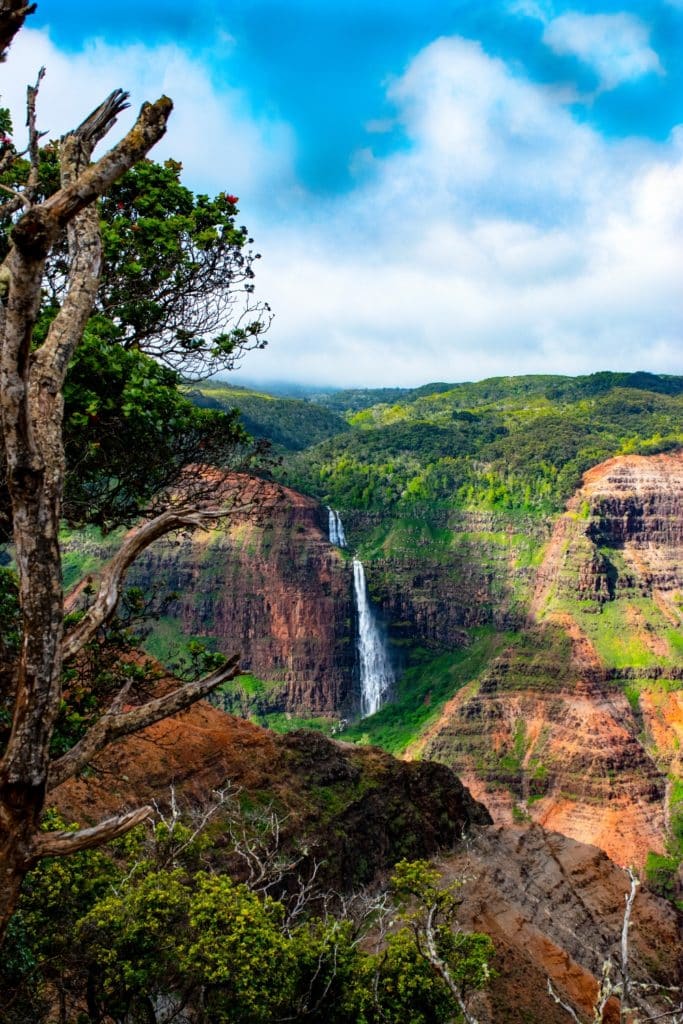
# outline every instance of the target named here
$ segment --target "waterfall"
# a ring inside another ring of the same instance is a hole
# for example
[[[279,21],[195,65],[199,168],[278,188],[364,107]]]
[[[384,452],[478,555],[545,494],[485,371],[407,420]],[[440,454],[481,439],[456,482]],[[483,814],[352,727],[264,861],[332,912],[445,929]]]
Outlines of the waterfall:
[[[358,624],[357,647],[360,671],[361,705],[361,716],[365,717],[378,711],[394,682],[394,674],[382,635],[368,598],[367,585],[363,566],[360,560],[353,558],[354,590]]]
[[[367,586],[363,565],[358,559],[353,558],[354,597],[357,616],[357,647],[360,677],[361,703],[361,716],[365,717],[378,711],[388,694],[394,682],[394,674],[379,624],[375,617],[368,595]],[[337,511],[327,505],[329,542],[344,549],[347,543],[341,518]]]
[[[330,543],[342,548],[347,546],[343,525],[339,514],[334,510],[328,506],[329,520],[329,537]]]

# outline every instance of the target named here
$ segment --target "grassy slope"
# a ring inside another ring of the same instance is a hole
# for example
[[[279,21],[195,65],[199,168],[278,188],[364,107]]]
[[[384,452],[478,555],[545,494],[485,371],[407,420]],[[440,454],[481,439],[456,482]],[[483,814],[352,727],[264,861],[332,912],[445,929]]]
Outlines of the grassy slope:
[[[473,630],[471,646],[430,658],[427,652],[413,651],[413,663],[401,676],[391,702],[374,715],[355,723],[340,734],[342,739],[377,745],[394,754],[401,754],[439,717],[445,703],[464,686],[474,683],[488,662],[498,653],[506,639],[489,628]]]

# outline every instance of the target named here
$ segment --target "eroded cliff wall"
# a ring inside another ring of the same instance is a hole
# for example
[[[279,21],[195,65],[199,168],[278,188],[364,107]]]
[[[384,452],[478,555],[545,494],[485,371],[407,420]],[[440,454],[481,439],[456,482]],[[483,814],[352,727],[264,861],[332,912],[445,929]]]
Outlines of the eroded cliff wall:
[[[394,658],[409,663],[412,650],[445,651],[467,645],[471,628],[483,625],[499,633],[495,658],[432,715],[405,755],[433,757],[456,769],[500,821],[534,820],[600,846],[621,862],[643,862],[649,850],[664,851],[673,811],[671,779],[681,778],[683,646],[682,617],[683,454],[614,458],[591,470],[550,533],[542,522],[523,523],[488,513],[443,513],[441,518],[387,521],[350,514],[344,518],[351,547],[360,547],[372,596],[388,624]],[[328,541],[328,512],[314,501],[285,488],[262,518],[234,518],[223,532],[157,545],[149,552],[135,580],[148,586],[157,581],[181,595],[169,611],[184,635],[212,638],[225,653],[241,650],[244,667],[270,685],[256,696],[256,707],[299,714],[352,715],[358,706],[352,576],[345,554]]]
[[[476,681],[457,694],[412,751],[453,765],[499,820],[530,818],[584,841],[597,843],[619,862],[643,862],[648,851],[665,849],[671,816],[682,809],[672,805],[669,781],[681,777],[683,646],[681,599],[683,591],[683,454],[629,456],[610,460],[590,471],[555,528],[536,578],[529,625]]]
[[[354,706],[355,665],[354,620],[351,570],[340,551],[327,540],[327,512],[316,502],[286,488],[265,487],[261,511],[232,515],[223,526],[212,532],[158,542],[136,563],[129,580],[149,591],[154,586],[179,595],[168,607],[165,625],[176,636],[207,638],[225,655],[240,652],[242,669],[272,684],[262,696],[264,707],[306,714],[331,713]]]

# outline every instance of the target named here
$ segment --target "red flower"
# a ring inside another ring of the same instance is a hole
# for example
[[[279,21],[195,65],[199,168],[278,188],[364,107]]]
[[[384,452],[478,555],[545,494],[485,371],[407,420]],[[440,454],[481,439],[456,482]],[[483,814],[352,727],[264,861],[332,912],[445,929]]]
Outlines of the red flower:
[[[239,197],[231,194],[225,194],[225,198],[228,203],[235,205],[239,202]]]
[[[117,205],[117,209],[119,210],[123,210],[124,208],[124,203],[122,202],[118,202]]]

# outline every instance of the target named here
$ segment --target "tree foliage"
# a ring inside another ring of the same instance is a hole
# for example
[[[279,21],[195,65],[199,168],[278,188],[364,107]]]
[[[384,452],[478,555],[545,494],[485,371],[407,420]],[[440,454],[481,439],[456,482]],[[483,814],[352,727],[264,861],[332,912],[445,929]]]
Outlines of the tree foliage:
[[[200,1023],[251,1024],[292,1019],[323,1024],[448,1024],[458,1010],[451,992],[424,955],[416,922],[437,890],[448,903],[452,889],[441,890],[438,873],[424,862],[401,862],[392,881],[397,893],[406,893],[406,880],[427,879],[430,884],[411,893],[410,906],[401,899],[378,919],[379,900],[368,900],[365,914],[350,913],[354,901],[311,900],[304,914],[292,919],[285,902],[254,890],[221,871],[227,840],[220,821],[198,830],[187,823],[157,819],[150,830],[137,829],[109,851],[87,850],[68,859],[46,859],[30,875],[13,922],[8,954],[0,966],[0,984],[9,998],[2,1024],[43,1024],[51,1019],[50,1004],[60,1003],[60,1024],[136,1021],[152,1024],[166,1020],[172,1008],[182,1009]],[[486,984],[492,948],[486,936],[450,932],[443,920],[440,943],[463,990],[472,990]],[[46,816],[45,829],[64,829],[65,823],[53,811]],[[395,922],[388,936],[381,938],[388,912]],[[202,860],[211,870],[198,870]]]
[[[127,568],[146,546],[172,530],[201,528],[225,515],[229,484],[188,465],[190,457],[223,452],[244,438],[234,419],[193,410],[178,393],[178,374],[153,362],[164,349],[167,365],[191,371],[233,362],[239,352],[259,342],[263,322],[246,317],[254,311],[250,303],[226,333],[224,317],[235,313],[231,284],[250,297],[252,272],[246,229],[234,227],[237,197],[195,198],[178,183],[179,165],[146,163],[147,152],[164,135],[173,104],[167,96],[143,105],[132,129],[96,162],[92,153],[127,106],[127,93],[115,89],[79,126],[56,143],[42,148],[35,107],[43,69],[27,92],[28,146],[24,160],[7,134],[1,139],[0,170],[7,199],[0,207],[3,236],[0,271],[0,516],[13,538],[21,638],[12,662],[0,682],[11,725],[0,759],[0,940],[4,934],[26,872],[43,857],[76,853],[121,835],[152,813],[148,806],[76,832],[40,833],[39,822],[47,788],[77,773],[108,743],[185,708],[237,673],[237,657],[196,681],[126,711],[131,680],[123,677],[102,715],[89,721],[78,709],[67,724],[83,732],[68,749],[60,751],[58,721],[64,708],[63,665],[77,660],[114,616]],[[102,575],[95,598],[77,622],[65,622],[59,532],[61,515],[70,508],[73,521],[122,522],[142,510],[160,486],[165,506],[126,537]],[[0,39],[9,43],[30,9],[15,10],[11,3],[0,6]],[[117,189],[110,218],[102,223],[100,206]],[[221,508],[200,505],[218,487]],[[66,456],[79,468],[68,487]],[[232,499],[242,501],[240,481],[233,481]],[[101,273],[108,245],[111,273]],[[3,653],[13,653],[11,636],[3,642]],[[12,586],[3,591],[12,603]]]
[[[63,514],[73,524],[94,523],[108,530],[120,523],[130,524],[141,511],[149,511],[151,498],[174,485],[186,465],[199,462],[240,467],[251,458],[247,435],[234,410],[200,410],[186,398],[181,387],[183,380],[230,367],[250,348],[262,347],[271,312],[253,299],[254,255],[246,229],[235,225],[237,197],[222,193],[214,199],[193,193],[180,183],[181,164],[171,160],[162,165],[146,159],[115,183],[100,205],[100,228],[103,240],[103,271],[83,339],[70,366],[65,385],[64,439],[67,467]],[[65,296],[68,279],[69,255],[65,237],[60,237],[46,259],[43,295],[33,342],[43,342]],[[52,143],[40,150],[35,198],[44,201],[59,188],[59,146]],[[30,160],[15,157],[0,178],[6,187],[25,188],[30,174]],[[0,537],[11,532],[9,497],[2,464],[0,471]],[[0,219],[0,255],[6,256],[15,215],[11,208]],[[6,129],[11,132],[11,123],[5,111]]]
[[[410,515],[413,510],[474,508],[543,516],[559,511],[588,468],[614,455],[634,453],[651,454],[683,446],[683,401],[680,378],[604,373],[582,378],[508,378],[437,389],[427,394],[421,388],[391,405],[376,404],[350,416],[353,430],[312,446],[287,460],[287,481],[338,508]]]
[[[246,350],[265,346],[264,334],[271,320],[269,305],[254,298],[254,264],[261,256],[250,248],[253,241],[245,226],[236,224],[238,198],[224,191],[212,199],[206,195],[196,195],[179,181],[183,166],[173,159],[160,164],[146,158],[117,180],[102,199],[99,210],[103,249],[103,265],[92,313],[107,320],[109,340],[155,357],[187,378],[200,379],[221,370],[229,370]],[[46,260],[43,309],[49,318],[61,307],[68,285],[70,259],[65,235],[57,240]],[[56,193],[60,184],[59,145],[51,142],[40,150],[34,201],[43,201]],[[1,184],[14,189],[26,187],[31,171],[30,160],[16,157],[0,177]],[[0,210],[0,257],[7,254],[14,213]]]

